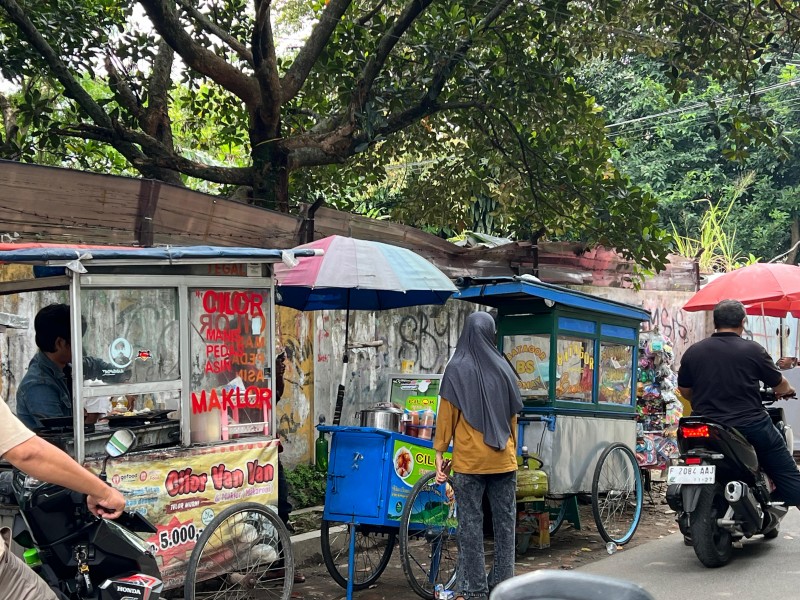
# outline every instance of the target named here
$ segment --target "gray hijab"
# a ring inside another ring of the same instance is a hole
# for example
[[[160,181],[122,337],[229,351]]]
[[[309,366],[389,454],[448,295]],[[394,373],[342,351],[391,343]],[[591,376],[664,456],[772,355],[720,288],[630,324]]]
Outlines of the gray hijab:
[[[468,316],[452,357],[445,370],[440,389],[440,395],[460,410],[469,425],[481,432],[487,445],[498,450],[505,448],[510,435],[511,419],[523,406],[515,374],[495,345],[495,322],[487,312],[475,312]]]

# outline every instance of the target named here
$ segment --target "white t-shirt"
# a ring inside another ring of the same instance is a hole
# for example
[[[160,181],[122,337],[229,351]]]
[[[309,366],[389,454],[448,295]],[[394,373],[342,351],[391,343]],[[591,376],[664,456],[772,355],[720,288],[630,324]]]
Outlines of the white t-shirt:
[[[27,428],[12,412],[4,400],[0,397],[0,458],[13,448],[33,437],[34,433]],[[4,555],[6,547],[2,537],[0,537],[0,559]]]

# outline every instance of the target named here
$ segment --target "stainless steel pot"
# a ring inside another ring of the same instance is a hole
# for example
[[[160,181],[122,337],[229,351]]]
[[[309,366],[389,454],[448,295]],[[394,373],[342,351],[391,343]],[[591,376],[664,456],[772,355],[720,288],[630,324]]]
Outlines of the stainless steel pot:
[[[371,408],[359,411],[360,426],[399,432],[403,411],[390,404],[384,403],[380,403]]]

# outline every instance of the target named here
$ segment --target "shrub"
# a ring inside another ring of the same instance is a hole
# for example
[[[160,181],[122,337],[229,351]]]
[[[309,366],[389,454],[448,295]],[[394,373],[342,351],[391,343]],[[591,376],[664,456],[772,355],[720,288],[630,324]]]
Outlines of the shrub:
[[[295,510],[324,504],[325,496],[326,482],[327,478],[326,473],[319,472],[313,465],[299,465],[293,469],[286,469],[286,477],[289,488],[289,495]]]

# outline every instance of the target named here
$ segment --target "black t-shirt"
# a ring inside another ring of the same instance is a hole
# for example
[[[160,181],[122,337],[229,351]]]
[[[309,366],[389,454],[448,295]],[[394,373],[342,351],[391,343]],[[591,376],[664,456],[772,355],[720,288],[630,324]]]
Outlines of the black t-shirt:
[[[692,389],[692,413],[708,417],[731,426],[752,424],[763,418],[766,413],[760,401],[760,381],[769,387],[775,387],[782,381],[782,375],[764,348],[756,342],[744,339],[733,332],[721,332],[692,345],[683,355],[678,375],[678,386]]]

